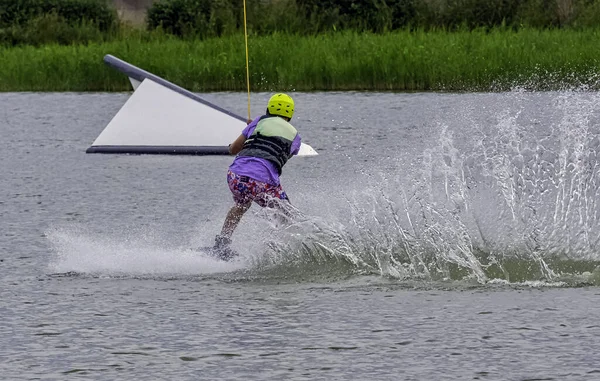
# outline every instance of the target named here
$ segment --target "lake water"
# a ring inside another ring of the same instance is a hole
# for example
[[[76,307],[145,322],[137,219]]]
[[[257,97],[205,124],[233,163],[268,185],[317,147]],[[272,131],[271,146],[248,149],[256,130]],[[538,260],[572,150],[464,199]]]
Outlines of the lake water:
[[[538,93],[515,91],[491,94],[297,93],[294,123],[304,139],[321,155],[290,160],[281,181],[295,206],[303,213],[291,227],[279,227],[272,213],[253,206],[234,235],[234,246],[242,255],[239,261],[223,264],[189,249],[211,244],[232,201],[224,177],[232,158],[84,154],[130,94],[0,93],[0,182],[0,380],[124,379],[189,380],[600,380],[599,314],[600,274],[600,94],[581,91]],[[204,98],[244,116],[247,110],[244,93],[210,93]],[[270,94],[253,94],[253,113],[259,114]]]

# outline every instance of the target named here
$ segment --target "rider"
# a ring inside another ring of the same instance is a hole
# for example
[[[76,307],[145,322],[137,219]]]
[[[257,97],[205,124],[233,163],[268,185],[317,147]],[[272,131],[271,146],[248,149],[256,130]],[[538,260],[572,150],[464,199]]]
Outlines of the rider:
[[[294,101],[288,94],[279,93],[272,96],[268,101],[266,114],[255,119],[248,124],[241,134],[229,147],[229,153],[236,156],[227,173],[227,181],[235,204],[228,212],[220,234],[215,237],[215,250],[225,249],[231,242],[231,237],[243,215],[249,208],[253,201],[262,207],[280,207],[282,201],[289,202],[287,195],[281,186],[279,177],[287,160],[300,151],[301,138],[297,131],[289,122],[292,118],[294,113]]]

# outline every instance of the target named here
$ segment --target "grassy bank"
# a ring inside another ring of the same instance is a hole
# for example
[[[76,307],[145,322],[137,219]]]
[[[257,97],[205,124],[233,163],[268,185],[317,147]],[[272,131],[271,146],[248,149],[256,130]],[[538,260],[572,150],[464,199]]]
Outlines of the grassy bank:
[[[300,91],[323,90],[388,90],[401,91],[420,90],[475,91],[502,90],[517,86],[539,89],[553,89],[584,84],[596,88],[600,54],[600,30],[524,30],[518,31],[493,30],[489,32],[410,32],[401,31],[380,35],[347,32],[307,37],[284,34],[249,38],[251,85],[253,91],[293,90]],[[200,41],[185,41],[162,36],[133,35],[124,40],[86,45],[0,48],[0,91],[117,91],[130,89],[125,76],[104,65],[102,59],[105,54],[111,54],[194,91],[245,90],[245,59],[243,35]]]

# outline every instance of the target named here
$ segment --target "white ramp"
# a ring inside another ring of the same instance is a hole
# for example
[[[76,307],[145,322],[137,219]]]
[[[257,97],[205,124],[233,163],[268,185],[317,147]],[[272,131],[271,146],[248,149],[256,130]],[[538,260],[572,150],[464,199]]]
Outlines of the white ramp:
[[[228,145],[236,139],[247,124],[244,118],[204,100],[193,93],[110,55],[103,58],[106,63],[129,76],[135,91],[86,152],[93,153],[208,155],[228,155]],[[312,156],[318,153],[311,147],[303,143],[298,156]]]

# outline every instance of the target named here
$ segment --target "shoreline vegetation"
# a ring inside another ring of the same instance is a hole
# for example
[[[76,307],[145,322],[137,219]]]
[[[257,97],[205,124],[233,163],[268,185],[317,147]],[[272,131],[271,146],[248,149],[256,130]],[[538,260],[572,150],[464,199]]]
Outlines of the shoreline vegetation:
[[[600,45],[592,42],[600,40],[600,29],[580,31],[549,30],[432,32],[398,31],[385,34],[343,32],[312,36],[281,34],[253,37],[249,40],[251,91],[347,91],[351,90],[396,91],[503,91],[518,87],[534,90],[553,90],[569,88],[585,88],[596,91],[600,86],[599,73]],[[118,41],[68,46],[53,45],[0,48],[0,91],[129,91],[130,87],[126,76],[102,63],[104,55],[111,54],[192,91],[246,91],[244,38],[243,34],[197,41],[185,41],[166,36],[149,40],[140,36]],[[280,47],[289,47],[284,53]]]
[[[516,88],[536,90],[599,89],[600,33],[600,1],[570,0],[441,0],[434,2],[423,0],[322,0],[248,0],[250,70],[251,91],[504,91]],[[111,54],[194,92],[246,91],[245,45],[240,10],[233,6],[233,0],[160,0],[149,9],[146,28],[137,28],[120,23],[113,8],[104,0],[0,0],[0,91],[130,91],[126,76],[102,63],[104,55]],[[431,10],[424,5],[445,3],[462,5]],[[571,4],[571,9],[560,8],[561,4]]]

